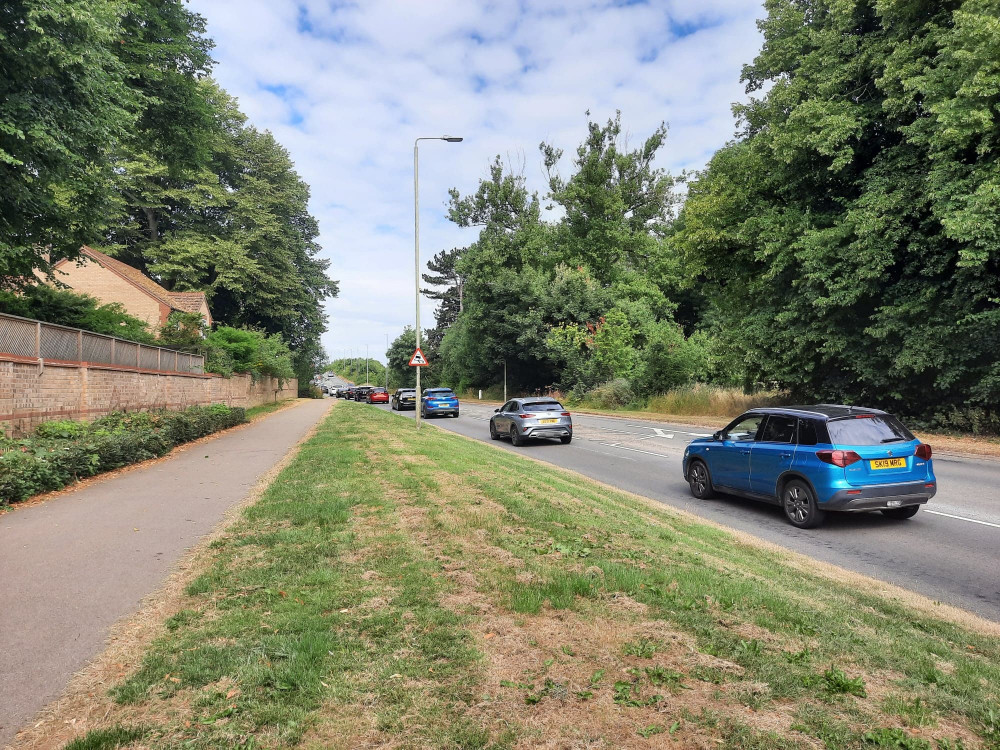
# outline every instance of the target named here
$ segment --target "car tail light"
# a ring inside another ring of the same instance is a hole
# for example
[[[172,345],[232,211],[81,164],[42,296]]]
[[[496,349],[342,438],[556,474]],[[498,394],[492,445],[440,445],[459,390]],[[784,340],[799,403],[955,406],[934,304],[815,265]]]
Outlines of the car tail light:
[[[566,411],[568,412],[562,412],[560,416],[567,417],[571,416],[570,412]]]
[[[930,460],[932,456],[932,449],[930,445],[922,443],[916,447],[915,455],[918,457],[925,460]]]
[[[821,450],[816,452],[817,457],[823,462],[841,467],[845,467],[854,463],[862,460],[860,455],[853,451],[833,450]]]
[[[521,414],[520,413],[519,418],[524,419],[534,418],[536,416],[533,414]]]

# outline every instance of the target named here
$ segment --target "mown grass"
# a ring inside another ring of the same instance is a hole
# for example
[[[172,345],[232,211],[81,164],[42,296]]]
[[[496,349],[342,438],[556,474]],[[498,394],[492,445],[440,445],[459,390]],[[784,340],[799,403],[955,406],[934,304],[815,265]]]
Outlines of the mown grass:
[[[289,404],[293,399],[284,399],[277,401],[267,402],[253,407],[247,408],[246,413],[247,418],[250,419],[273,412]]]
[[[738,540],[727,533],[565,472],[433,428],[415,431],[412,421],[346,401],[340,404],[266,494],[212,550],[209,567],[188,586],[188,598],[135,672],[112,690],[123,712],[147,727],[143,747],[350,747],[389,744],[406,747],[527,747],[555,740],[647,747],[659,742],[738,748],[947,748],[1000,747],[1000,646],[996,639],[916,611],[903,603],[788,564],[783,555]],[[597,642],[607,621],[623,634],[613,647]],[[546,623],[566,634],[564,642],[539,642]],[[686,648],[655,634],[657,627],[682,634]]]

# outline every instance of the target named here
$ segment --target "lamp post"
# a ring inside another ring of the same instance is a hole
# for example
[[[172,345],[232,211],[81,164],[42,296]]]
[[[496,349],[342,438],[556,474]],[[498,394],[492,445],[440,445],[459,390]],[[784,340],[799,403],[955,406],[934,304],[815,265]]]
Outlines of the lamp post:
[[[421,338],[420,315],[420,266],[419,243],[419,176],[418,146],[420,140],[440,140],[452,143],[462,142],[462,137],[444,135],[435,137],[419,137],[414,140],[414,195],[415,217],[415,272],[416,340],[416,347],[420,348]],[[416,428],[419,429],[421,420],[420,409],[422,398],[420,386],[421,368],[416,366],[416,389],[417,407],[415,411]]]
[[[388,333],[386,333],[386,352],[385,375],[385,386],[387,392],[388,390],[388,356],[389,342]]]

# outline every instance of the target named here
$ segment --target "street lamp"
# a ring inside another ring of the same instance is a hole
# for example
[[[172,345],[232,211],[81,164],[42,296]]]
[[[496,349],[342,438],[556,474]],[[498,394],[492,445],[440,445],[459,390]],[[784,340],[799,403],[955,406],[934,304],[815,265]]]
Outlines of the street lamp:
[[[445,135],[434,137],[420,137],[414,140],[414,194],[415,216],[415,267],[416,347],[420,348],[421,338],[420,313],[420,265],[419,242],[419,180],[418,145],[420,140],[440,140],[452,143],[462,142],[462,137]],[[416,366],[416,389],[417,407],[415,411],[416,428],[420,429],[420,405],[422,396],[420,386],[421,368]]]

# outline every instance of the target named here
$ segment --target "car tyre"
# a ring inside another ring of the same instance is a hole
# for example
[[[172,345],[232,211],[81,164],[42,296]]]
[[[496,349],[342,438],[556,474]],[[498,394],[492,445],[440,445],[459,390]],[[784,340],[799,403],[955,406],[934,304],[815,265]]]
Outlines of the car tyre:
[[[572,440],[572,436],[563,436],[559,438],[562,445],[570,444]]]
[[[457,411],[452,414],[452,415],[454,418],[458,418],[459,416],[459,412]]]
[[[496,428],[495,424],[494,424],[493,420],[490,420],[489,427],[490,432],[490,436],[492,440],[500,440],[500,435]]]
[[[523,445],[523,439],[520,434],[516,426],[512,425],[510,429],[510,437],[512,445],[516,447],[519,447]]]
[[[825,519],[826,512],[819,509],[812,491],[806,483],[799,480],[791,480],[782,488],[782,507],[788,520],[795,527],[805,529],[814,528],[822,524]]]
[[[894,519],[908,519],[913,517],[918,511],[920,507],[919,505],[912,505],[898,508],[884,509],[880,512],[885,516]]]
[[[709,471],[707,466],[702,460],[693,460],[688,470],[688,480],[691,494],[698,499],[711,499],[716,495]]]

